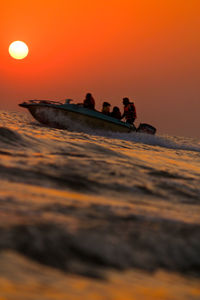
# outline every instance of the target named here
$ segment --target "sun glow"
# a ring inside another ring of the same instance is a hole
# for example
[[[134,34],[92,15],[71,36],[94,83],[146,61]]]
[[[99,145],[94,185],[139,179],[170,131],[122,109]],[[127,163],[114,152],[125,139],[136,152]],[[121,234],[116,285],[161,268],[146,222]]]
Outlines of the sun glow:
[[[9,49],[9,53],[11,56],[12,57],[16,59],[23,59],[27,56],[29,51],[28,47],[24,42],[20,41],[14,41],[14,42],[10,44]]]

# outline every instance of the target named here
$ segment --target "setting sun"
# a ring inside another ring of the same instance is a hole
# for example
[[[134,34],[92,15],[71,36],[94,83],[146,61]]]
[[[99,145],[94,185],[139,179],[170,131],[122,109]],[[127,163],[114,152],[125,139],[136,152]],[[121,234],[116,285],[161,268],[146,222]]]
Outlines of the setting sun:
[[[20,41],[14,41],[14,42],[10,44],[9,49],[9,53],[11,56],[12,57],[16,59],[23,59],[27,56],[29,51],[28,47],[24,42]]]

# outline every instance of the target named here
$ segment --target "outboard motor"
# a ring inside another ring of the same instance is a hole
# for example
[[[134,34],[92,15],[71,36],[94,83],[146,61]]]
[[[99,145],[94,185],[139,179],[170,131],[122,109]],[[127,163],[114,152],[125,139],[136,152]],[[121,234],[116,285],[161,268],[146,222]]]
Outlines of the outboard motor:
[[[144,123],[140,123],[140,124],[136,131],[138,132],[152,134],[153,136],[156,132],[156,128],[148,124]]]

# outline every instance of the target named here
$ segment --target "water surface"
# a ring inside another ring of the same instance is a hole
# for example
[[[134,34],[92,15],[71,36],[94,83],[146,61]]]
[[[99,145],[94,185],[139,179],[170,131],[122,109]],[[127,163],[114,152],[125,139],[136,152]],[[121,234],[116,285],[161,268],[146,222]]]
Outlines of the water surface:
[[[123,134],[99,131],[78,127],[73,132],[73,126],[67,130],[60,130],[42,126],[25,114],[17,112],[0,112],[0,224],[1,235],[0,246],[1,251],[0,258],[1,263],[0,292],[7,299],[38,299],[40,285],[44,288],[42,299],[66,299],[83,299],[82,295],[88,299],[126,299],[148,299],[200,299],[200,163],[200,141],[190,138],[163,136],[158,135],[154,136],[138,133]],[[32,289],[33,293],[27,297],[27,289]],[[19,280],[17,276],[17,270],[20,270]],[[25,277],[27,282],[22,286]],[[20,286],[20,292],[15,289]]]

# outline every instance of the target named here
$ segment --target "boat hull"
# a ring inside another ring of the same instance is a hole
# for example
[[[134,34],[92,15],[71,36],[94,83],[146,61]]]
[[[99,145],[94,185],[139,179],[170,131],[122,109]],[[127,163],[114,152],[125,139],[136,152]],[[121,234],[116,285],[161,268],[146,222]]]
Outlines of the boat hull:
[[[82,114],[78,112],[68,110],[58,106],[52,106],[31,104],[29,105],[20,105],[26,107],[34,118],[41,123],[48,126],[61,129],[66,129],[73,128],[78,129],[83,127],[81,126],[86,126],[93,129],[97,129],[116,132],[129,132],[134,130],[134,127],[128,126],[123,122],[118,122],[122,124],[118,124],[109,120],[104,119],[100,119],[91,115],[87,114]]]

